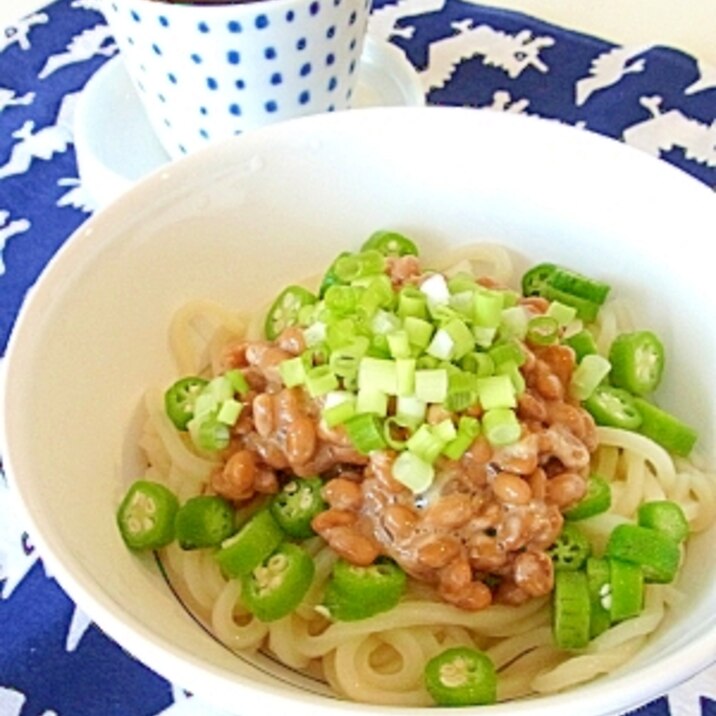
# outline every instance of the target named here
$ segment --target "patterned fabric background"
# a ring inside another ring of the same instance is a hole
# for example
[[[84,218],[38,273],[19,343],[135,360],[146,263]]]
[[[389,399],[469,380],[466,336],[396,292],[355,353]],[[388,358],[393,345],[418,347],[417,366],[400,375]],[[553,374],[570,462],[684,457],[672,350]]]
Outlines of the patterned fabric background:
[[[671,163],[716,190],[716,69],[674,49],[648,46],[623,47],[551,26],[526,16],[453,0],[378,0],[372,16],[370,32],[399,46],[419,73],[429,104],[478,107],[550,118],[613,137]],[[2,356],[22,298],[53,254],[96,207],[79,179],[73,149],[73,110],[83,86],[117,49],[99,11],[100,0],[60,0],[0,31],[0,352]],[[0,716],[125,716],[130,715],[215,716],[219,713],[148,670],[101,633],[69,599],[46,572],[21,524],[17,523],[4,482],[0,476]],[[635,711],[642,716],[716,716],[716,671],[715,667],[663,697]],[[514,167],[517,175],[530,169]]]

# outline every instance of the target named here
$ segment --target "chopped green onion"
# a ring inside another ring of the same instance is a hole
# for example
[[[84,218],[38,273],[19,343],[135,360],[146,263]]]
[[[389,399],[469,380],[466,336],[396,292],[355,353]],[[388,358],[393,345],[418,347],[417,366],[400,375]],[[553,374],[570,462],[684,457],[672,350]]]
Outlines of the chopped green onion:
[[[407,334],[410,345],[419,350],[424,350],[430,343],[434,331],[434,327],[430,322],[414,316],[405,316],[403,323],[403,327]]]
[[[409,285],[402,288],[399,294],[397,311],[398,315],[404,318],[411,317],[422,319],[427,318],[427,300],[425,295],[416,286]]]
[[[401,319],[393,313],[383,310],[379,310],[373,317],[371,324],[371,328],[373,332],[382,335],[387,335],[401,329]]]
[[[303,356],[298,356],[281,361],[279,365],[279,371],[282,381],[287,388],[303,385],[306,381],[307,374],[305,362]]]
[[[505,362],[513,362],[518,366],[524,365],[526,358],[525,352],[518,342],[512,340],[498,344],[489,349],[488,354],[494,363],[495,369]]]
[[[338,258],[334,265],[334,271],[339,280],[349,283],[357,279],[383,272],[385,267],[385,259],[383,254],[376,250],[367,249],[355,254],[349,254]]]
[[[399,420],[408,424],[419,424],[423,422],[425,418],[427,407],[427,402],[415,396],[398,396],[396,403],[396,413],[395,417]]]
[[[322,416],[329,428],[332,428],[347,421],[356,413],[356,396],[347,391],[332,391],[326,395]]]
[[[411,349],[407,331],[401,329],[388,334],[387,337],[389,347],[391,355],[395,358],[407,358],[411,356]]]
[[[423,424],[408,440],[406,444],[407,449],[426,463],[433,464],[442,451],[445,445],[448,441],[443,439],[437,435],[433,428],[427,424]]]
[[[358,383],[360,390],[365,388],[382,392],[386,394],[393,395],[397,394],[397,368],[395,360],[366,357],[360,362],[358,374]]]
[[[477,390],[480,403],[484,410],[490,410],[494,408],[513,408],[517,405],[515,389],[509,376],[505,375],[496,375],[477,379]]]
[[[510,360],[502,362],[496,369],[496,375],[505,375],[509,377],[517,395],[521,395],[525,391],[526,385],[525,379],[516,363]]]
[[[564,342],[575,351],[577,362],[581,362],[585,355],[596,354],[598,350],[593,334],[587,329],[584,329],[579,332],[565,338]]]
[[[235,399],[231,398],[222,403],[217,414],[217,420],[221,423],[231,426],[235,424],[239,417],[243,408],[243,404]]]
[[[250,387],[242,371],[238,369],[232,369],[225,372],[224,376],[229,382],[234,392],[242,396],[246,395],[249,391]]]
[[[477,388],[477,379],[475,375],[458,369],[449,370],[449,377],[448,392],[445,404],[446,408],[451,411],[458,412],[465,410],[476,402],[478,397]]]
[[[188,424],[189,432],[193,442],[199,448],[211,452],[215,452],[225,449],[230,444],[230,434],[229,427],[225,424],[218,421],[214,413],[207,415],[196,417]]]
[[[330,286],[325,294],[324,301],[325,306],[334,316],[350,316],[355,313],[361,294],[360,290],[351,286],[341,285],[337,285]]]
[[[397,481],[407,487],[415,494],[420,494],[429,488],[433,481],[435,472],[433,466],[410,451],[404,451],[398,455],[392,466],[392,475]]]
[[[386,417],[388,410],[388,395],[382,391],[371,387],[359,388],[356,398],[356,413],[370,413],[382,417]]]
[[[464,370],[473,374],[479,377],[486,377],[494,374],[495,367],[494,362],[488,353],[478,352],[471,352],[464,356],[460,362],[460,367]]]
[[[453,296],[467,293],[472,294],[479,290],[483,290],[483,287],[476,283],[475,277],[470,273],[465,271],[461,271],[449,277],[447,282],[449,291]]]
[[[502,310],[499,328],[500,336],[522,339],[526,338],[528,327],[529,315],[526,309],[519,305]]]
[[[415,382],[416,360],[412,358],[400,358],[395,361],[396,365],[396,393],[400,396],[412,395],[415,391]]]
[[[361,360],[365,355],[369,347],[369,340],[363,336],[357,336],[352,342],[334,349],[331,353],[329,359],[329,365],[332,371],[337,375],[343,377],[353,377],[357,376]]]
[[[311,397],[318,397],[337,389],[339,385],[338,379],[329,366],[324,365],[314,367],[307,371],[306,376],[306,386]]]
[[[500,324],[503,308],[503,298],[500,292],[484,288],[480,288],[474,293],[473,304],[473,315],[475,325],[480,327],[496,329]]]
[[[451,419],[447,418],[437,424],[432,426],[431,429],[435,436],[444,443],[448,443],[456,437],[457,431],[454,424]]]
[[[531,318],[528,323],[526,338],[528,342],[539,346],[553,344],[558,341],[560,324],[555,317],[547,315],[542,315]]]
[[[598,354],[591,354],[585,356],[574,371],[572,377],[570,388],[570,392],[573,397],[580,401],[587,400],[608,374],[611,368],[611,363],[605,358]]]
[[[452,339],[453,345],[451,359],[458,360],[470,352],[474,349],[474,337],[471,331],[462,319],[455,318],[446,323],[443,329]]]
[[[555,300],[551,302],[545,315],[555,319],[559,327],[565,327],[575,320],[578,311],[572,306],[567,305]]]
[[[508,408],[493,408],[485,413],[482,419],[482,425],[485,436],[492,445],[500,446],[514,443],[520,438],[522,429],[514,411]]]
[[[327,328],[326,324],[321,321],[316,321],[311,323],[305,328],[303,330],[303,335],[304,341],[307,347],[311,347],[318,344],[322,343],[326,340]]]
[[[472,321],[474,312],[474,287],[473,290],[456,293],[451,293],[450,303],[450,307],[460,313],[463,317]]]
[[[335,320],[335,317],[331,317],[331,320],[327,324],[325,335],[325,340],[331,350],[350,345],[354,342],[358,333],[358,328],[353,320],[346,318],[339,320]]]
[[[434,335],[431,342],[425,351],[430,355],[440,360],[446,361],[452,358],[455,348],[455,342],[451,335],[444,329],[440,327]]]
[[[383,449],[386,445],[383,434],[382,422],[376,415],[369,413],[361,413],[354,416],[344,423],[347,434],[353,445],[358,451],[364,454],[368,454],[373,451]]]
[[[446,306],[449,304],[450,294],[444,276],[436,272],[423,281],[420,287],[420,291],[426,296],[428,307],[431,312],[438,306]]]
[[[475,325],[473,327],[473,335],[477,346],[487,349],[493,344],[497,334],[497,327],[486,327]]]
[[[390,278],[385,274],[366,277],[353,282],[352,285],[362,287],[365,289],[361,295],[359,309],[369,316],[373,316],[379,308],[390,309],[394,308],[396,301]]]
[[[415,392],[416,396],[427,403],[440,403],[444,402],[447,395],[449,382],[447,370],[443,368],[437,368],[435,369],[428,369],[416,370],[415,375]]]
[[[480,424],[479,420],[470,416],[461,416],[459,421],[456,435],[444,448],[442,452],[447,458],[458,461],[471,445],[474,440],[480,433]]]

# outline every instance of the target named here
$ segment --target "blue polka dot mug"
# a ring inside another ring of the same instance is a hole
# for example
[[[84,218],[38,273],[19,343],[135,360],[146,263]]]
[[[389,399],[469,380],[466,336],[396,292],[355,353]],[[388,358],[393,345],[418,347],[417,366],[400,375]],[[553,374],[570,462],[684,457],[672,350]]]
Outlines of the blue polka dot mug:
[[[121,51],[124,62],[156,134],[171,158],[176,158],[223,138],[288,118],[349,107],[357,79],[357,69],[363,46],[371,0],[255,0],[251,2],[216,4],[200,3],[188,4],[157,0],[105,0],[103,11]]]

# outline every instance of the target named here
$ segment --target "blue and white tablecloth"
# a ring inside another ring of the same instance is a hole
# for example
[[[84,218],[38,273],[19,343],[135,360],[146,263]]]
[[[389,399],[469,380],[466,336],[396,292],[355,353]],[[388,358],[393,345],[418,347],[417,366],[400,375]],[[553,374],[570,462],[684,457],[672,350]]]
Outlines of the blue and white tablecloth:
[[[399,46],[419,73],[429,104],[470,106],[551,118],[613,137],[670,162],[716,190],[716,68],[673,49],[646,45],[625,47],[551,26],[530,17],[455,0],[377,0],[371,21],[370,32]],[[98,10],[100,0],[60,0],[0,31],[0,357],[3,353],[22,298],[51,256],[96,207],[79,179],[73,147],[73,109],[84,84],[118,50]],[[0,475],[0,716],[215,716],[219,713],[147,669],[110,640],[73,604],[48,574],[12,509],[4,482]],[[634,712],[644,716],[716,716],[716,667]],[[516,165],[515,181],[539,181],[532,167]]]

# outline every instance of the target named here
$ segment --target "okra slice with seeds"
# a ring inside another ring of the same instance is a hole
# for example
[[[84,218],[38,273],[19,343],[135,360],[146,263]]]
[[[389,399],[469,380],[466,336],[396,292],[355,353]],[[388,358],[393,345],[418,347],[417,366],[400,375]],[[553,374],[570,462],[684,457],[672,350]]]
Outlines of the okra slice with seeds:
[[[284,543],[242,579],[241,599],[246,608],[261,621],[270,622],[287,616],[300,604],[311,585],[315,572],[315,565],[313,559],[303,548],[291,543]]]
[[[438,706],[462,706],[490,704],[496,702],[497,679],[495,666],[486,653],[467,647],[453,647],[437,655],[427,662],[424,673],[425,686]]]
[[[179,504],[175,495],[165,486],[157,482],[146,480],[137,480],[131,486],[119,506],[116,517],[117,524],[123,540],[128,547],[135,550],[146,550],[157,549],[167,545],[174,539],[174,523]]]

